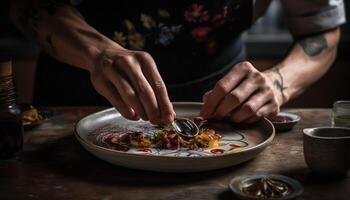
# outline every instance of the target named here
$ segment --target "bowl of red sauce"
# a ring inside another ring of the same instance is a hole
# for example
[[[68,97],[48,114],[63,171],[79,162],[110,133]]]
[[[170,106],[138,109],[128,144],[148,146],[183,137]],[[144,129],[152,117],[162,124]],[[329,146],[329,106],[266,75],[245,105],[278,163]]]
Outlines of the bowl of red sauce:
[[[269,119],[273,124],[277,132],[278,131],[287,131],[292,129],[300,120],[300,116],[297,115],[292,113],[286,112],[279,112],[276,116],[272,117],[269,118]]]

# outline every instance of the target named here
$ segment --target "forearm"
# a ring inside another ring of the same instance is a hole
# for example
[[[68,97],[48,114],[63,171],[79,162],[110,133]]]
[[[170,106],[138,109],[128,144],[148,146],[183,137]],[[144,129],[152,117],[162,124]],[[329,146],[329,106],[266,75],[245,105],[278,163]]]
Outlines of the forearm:
[[[305,89],[324,75],[330,67],[334,61],[336,56],[338,43],[340,36],[339,28],[327,32],[302,38],[296,41],[287,57],[275,67],[264,72],[271,78],[275,88],[279,90],[280,96],[279,102],[280,100],[281,105],[302,93]]]
[[[65,63],[91,71],[97,59],[101,46],[112,42],[89,25],[88,25],[78,11],[72,6],[57,0],[43,0],[39,1],[29,0],[17,0],[11,2],[10,9],[10,18],[20,31],[36,40],[43,50],[55,58]]]

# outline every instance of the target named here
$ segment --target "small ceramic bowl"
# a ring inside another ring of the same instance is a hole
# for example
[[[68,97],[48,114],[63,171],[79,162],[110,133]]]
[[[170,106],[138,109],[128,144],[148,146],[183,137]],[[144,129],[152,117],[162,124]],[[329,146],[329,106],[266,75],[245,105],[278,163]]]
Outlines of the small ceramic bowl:
[[[273,124],[276,130],[277,131],[281,131],[279,132],[291,130],[300,120],[300,116],[297,115],[292,113],[286,112],[280,112],[274,117],[269,119]]]
[[[229,187],[234,194],[240,199],[245,200],[257,200],[266,199],[268,198],[264,198],[251,196],[243,192],[242,189],[243,185],[244,185],[250,182],[255,181],[258,179],[264,178],[268,178],[272,179],[276,181],[279,181],[284,183],[290,187],[290,192],[286,195],[282,197],[277,197],[271,198],[269,199],[280,200],[287,200],[294,199],[299,196],[303,193],[303,186],[296,180],[289,177],[277,174],[273,174],[265,173],[259,172],[261,173],[255,173],[238,176],[232,179],[229,185]]]

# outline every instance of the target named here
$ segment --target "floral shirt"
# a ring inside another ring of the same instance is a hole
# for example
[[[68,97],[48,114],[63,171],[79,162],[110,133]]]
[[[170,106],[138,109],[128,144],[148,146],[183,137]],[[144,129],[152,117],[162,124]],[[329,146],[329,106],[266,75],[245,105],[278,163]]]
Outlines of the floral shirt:
[[[239,51],[225,52],[226,56],[218,62],[211,62],[220,58],[226,49],[233,49],[228,46],[235,45],[241,32],[250,26],[252,15],[252,1],[248,0],[178,0],[174,1],[154,0],[119,0],[117,6],[111,7],[102,6],[97,8],[93,6],[94,9],[104,9],[87,20],[93,26],[111,38],[116,42],[126,48],[134,50],[141,50],[149,52],[154,58],[162,76],[167,84],[174,84],[188,82],[198,79],[219,70],[236,58]],[[112,27],[105,28],[107,20]],[[81,10],[84,16],[89,16],[84,13],[83,7]],[[85,3],[89,3],[87,0],[81,6]],[[87,5],[86,8],[91,7]]]
[[[272,0],[120,0],[116,1],[98,0],[70,0],[78,3],[78,8],[86,19],[88,23],[124,47],[130,49],[147,51],[152,55],[163,78],[170,94],[178,93],[182,96],[191,96],[195,93],[199,95],[192,99],[198,100],[204,92],[212,88],[216,82],[221,78],[238,62],[244,60],[244,46],[239,38],[240,34],[265,13]],[[344,4],[342,0],[280,0],[287,19],[288,27],[293,35],[298,36],[312,34],[340,26],[345,22]]]

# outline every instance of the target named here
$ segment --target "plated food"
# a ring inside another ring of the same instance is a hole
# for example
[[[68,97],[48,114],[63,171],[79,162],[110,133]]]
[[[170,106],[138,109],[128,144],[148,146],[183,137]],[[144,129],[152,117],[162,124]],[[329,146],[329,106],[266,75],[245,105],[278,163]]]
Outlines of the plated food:
[[[172,172],[190,172],[203,171],[217,169],[235,165],[254,158],[272,142],[274,135],[274,129],[272,125],[268,120],[264,119],[254,124],[247,126],[235,124],[223,121],[208,122],[201,126],[201,132],[196,138],[187,138],[174,134],[174,130],[169,127],[158,127],[142,120],[136,121],[131,121],[122,117],[115,109],[111,108],[90,115],[82,119],[77,123],[76,128],[75,135],[79,142],[91,153],[101,159],[114,164],[131,168],[155,171]],[[194,119],[200,111],[202,103],[189,103],[172,103],[177,116],[178,117]]]
[[[222,135],[213,129],[205,127],[205,120],[199,117],[198,117],[193,120],[199,127],[199,134],[194,137],[185,137],[176,133],[174,129],[171,125],[167,126],[157,126],[146,123],[141,126],[138,126],[141,130],[134,130],[120,127],[117,125],[111,125],[96,129],[91,132],[89,137],[93,143],[101,146],[120,151],[127,151],[131,148],[153,148],[174,150],[177,149],[184,148],[192,150],[198,150],[201,148],[209,148],[218,147],[222,138]],[[247,146],[248,144],[243,143],[241,147]],[[148,130],[148,132],[144,132],[143,130]]]

